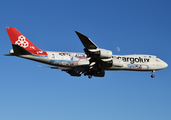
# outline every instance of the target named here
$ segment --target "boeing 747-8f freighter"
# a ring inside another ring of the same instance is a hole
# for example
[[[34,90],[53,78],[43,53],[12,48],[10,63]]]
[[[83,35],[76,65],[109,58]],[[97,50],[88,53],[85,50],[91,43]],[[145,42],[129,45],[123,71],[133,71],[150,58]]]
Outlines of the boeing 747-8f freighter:
[[[12,43],[12,45],[13,49],[10,50],[10,54],[7,54],[7,56],[15,56],[35,61],[43,63],[50,65],[50,68],[55,69],[60,69],[68,73],[72,76],[80,76],[83,74],[88,76],[88,78],[92,78],[92,76],[99,77],[104,77],[105,75],[105,71],[108,70],[113,71],[120,70],[141,71],[152,71],[152,73],[151,77],[154,78],[154,73],[156,70],[160,70],[165,68],[169,65],[167,63],[160,59],[156,56],[152,55],[114,55],[113,56],[112,51],[100,48],[95,44],[86,36],[76,31],[75,31],[82,43],[84,47],[84,53],[63,52],[59,52],[45,51],[38,48],[21,33],[15,28],[13,27],[6,27],[7,32]]]

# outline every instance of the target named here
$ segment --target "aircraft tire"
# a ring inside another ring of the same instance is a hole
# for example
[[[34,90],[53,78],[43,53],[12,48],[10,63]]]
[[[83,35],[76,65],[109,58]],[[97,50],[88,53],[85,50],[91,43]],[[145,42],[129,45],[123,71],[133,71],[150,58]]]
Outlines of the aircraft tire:
[[[151,75],[151,78],[154,78],[155,76],[156,75]]]
[[[89,75],[88,78],[91,79],[92,77],[92,75]]]

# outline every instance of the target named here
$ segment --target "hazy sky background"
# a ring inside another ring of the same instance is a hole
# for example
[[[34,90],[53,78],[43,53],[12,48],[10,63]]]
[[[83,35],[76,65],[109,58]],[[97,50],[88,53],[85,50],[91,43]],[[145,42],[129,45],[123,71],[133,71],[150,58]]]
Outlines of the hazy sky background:
[[[150,78],[151,72],[112,71],[107,71],[104,78],[93,77],[90,81],[87,77],[72,77],[68,74],[59,70],[38,67],[37,65],[45,65],[40,63],[35,62],[16,57],[8,57],[3,55],[8,53],[12,46],[4,26],[15,27],[42,50],[72,52],[83,52],[83,46],[74,31],[76,30],[88,36],[98,46],[105,49],[112,50],[114,54],[146,54],[155,55],[166,62],[170,65],[171,57],[171,0],[112,0],[68,0],[36,0],[32,1],[28,0],[4,0],[0,2],[0,38],[1,42],[0,53],[1,65],[0,73],[1,77],[0,82],[0,120],[171,120],[171,66],[163,70],[155,72],[155,79]],[[116,47],[120,47],[120,52],[117,51]]]

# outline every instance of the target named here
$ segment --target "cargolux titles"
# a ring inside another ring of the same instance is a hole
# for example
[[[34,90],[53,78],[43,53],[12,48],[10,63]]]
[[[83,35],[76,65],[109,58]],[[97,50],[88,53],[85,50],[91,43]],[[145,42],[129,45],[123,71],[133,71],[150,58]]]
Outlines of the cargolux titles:
[[[140,58],[142,57],[137,58],[129,57],[117,57],[117,59],[122,59],[123,62],[130,62],[132,64],[136,63],[134,62],[138,63],[142,63],[149,62],[151,60],[147,58]]]

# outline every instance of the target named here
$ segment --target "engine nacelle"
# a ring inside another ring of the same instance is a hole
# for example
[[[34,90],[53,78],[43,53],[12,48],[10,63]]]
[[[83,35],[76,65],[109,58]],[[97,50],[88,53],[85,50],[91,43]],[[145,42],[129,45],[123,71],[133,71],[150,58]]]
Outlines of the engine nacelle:
[[[116,59],[112,59],[113,66],[120,67],[122,67],[124,64],[122,60]]]
[[[88,52],[92,53],[91,54],[101,58],[111,58],[112,56],[112,51],[103,49],[88,49]]]
[[[102,58],[111,58],[112,56],[112,51],[103,49],[99,51],[99,57]]]
[[[101,59],[101,64],[100,62],[101,66],[102,67],[112,67],[113,63],[111,58],[107,59]]]
[[[111,66],[122,67],[124,65],[122,60],[118,59],[114,59],[111,58],[107,59],[101,59],[102,63],[100,64],[105,67],[113,67]]]

